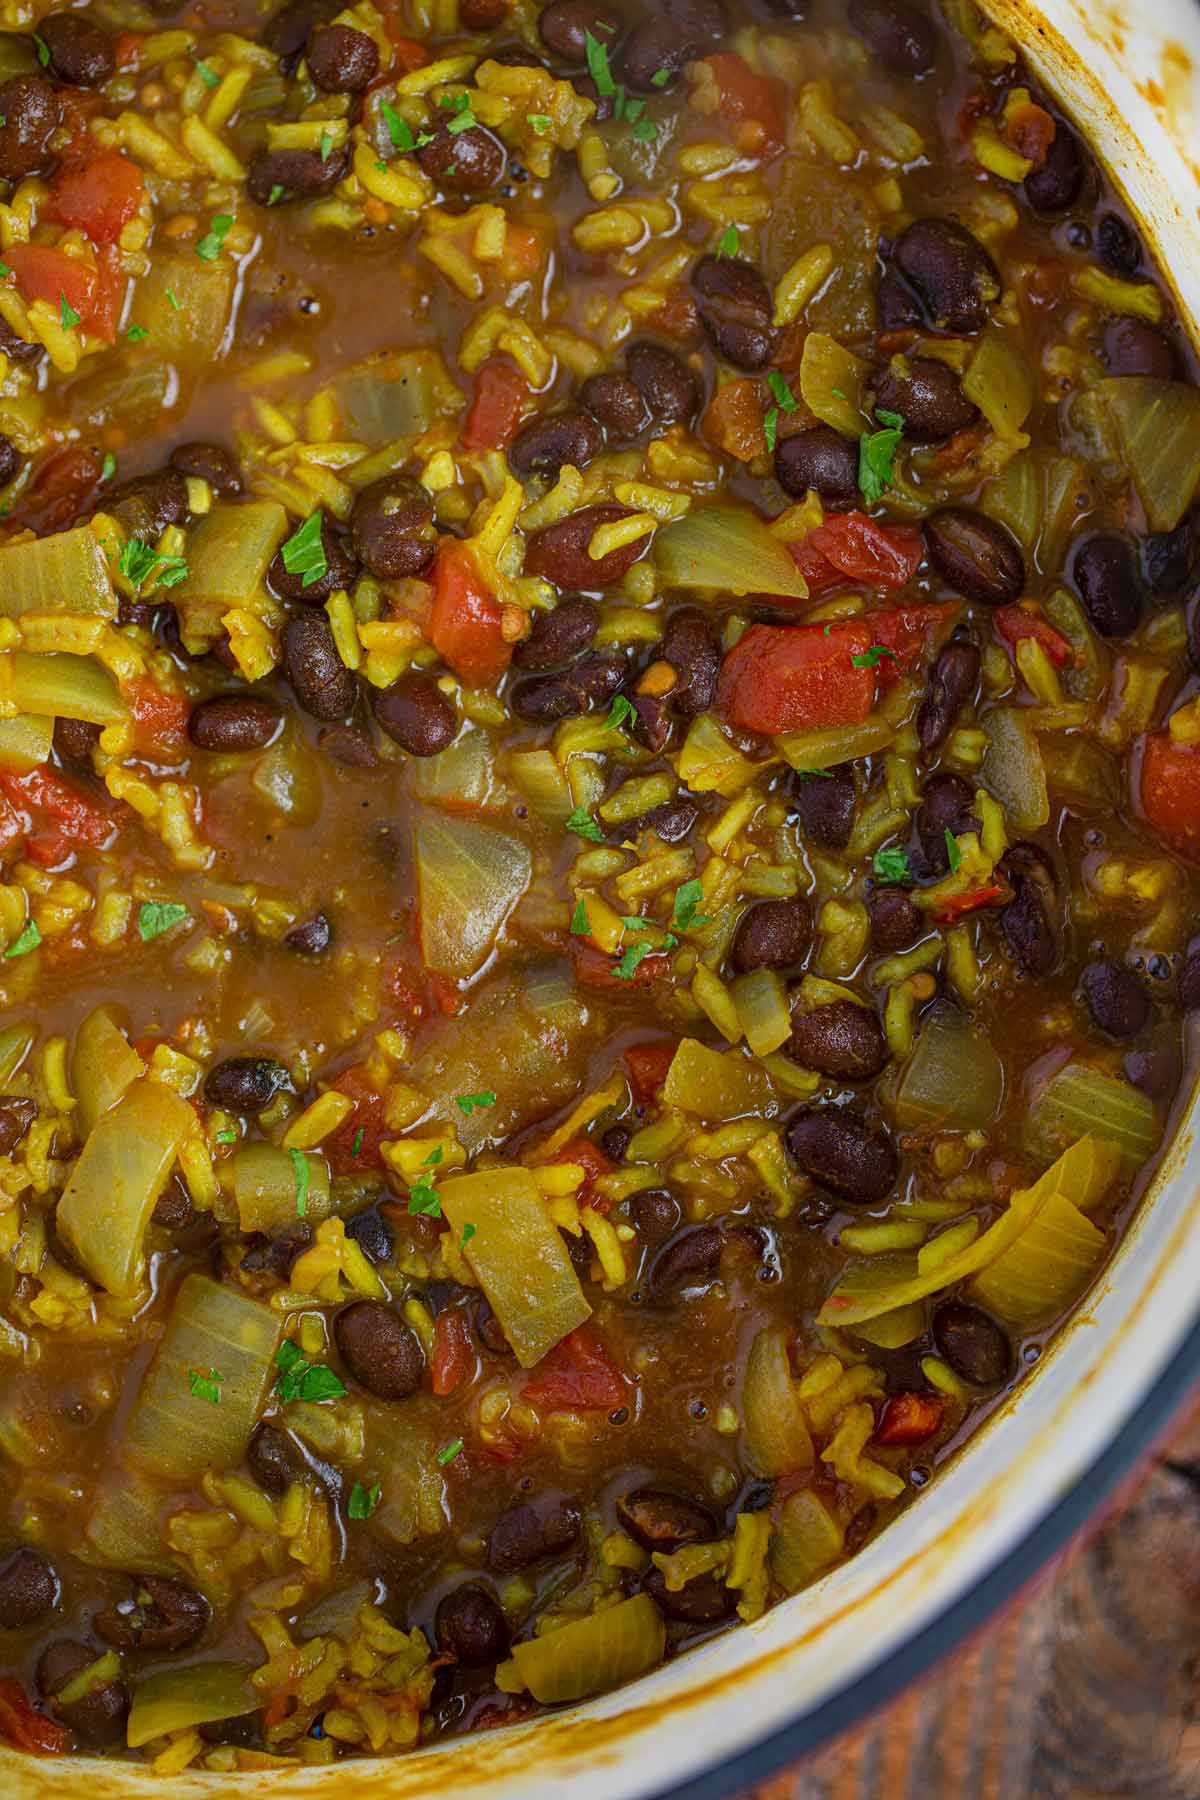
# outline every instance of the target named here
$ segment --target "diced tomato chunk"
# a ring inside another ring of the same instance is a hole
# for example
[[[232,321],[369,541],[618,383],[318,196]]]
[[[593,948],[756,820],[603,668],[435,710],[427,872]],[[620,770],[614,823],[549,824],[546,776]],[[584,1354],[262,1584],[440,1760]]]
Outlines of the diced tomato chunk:
[[[615,972],[621,961],[620,957],[610,955],[579,938],[572,938],[571,954],[576,980],[584,986],[613,991],[626,991],[634,987],[646,986],[661,978],[668,968],[668,959],[665,954],[653,953],[642,958],[628,977],[620,976]]]
[[[147,677],[139,677],[129,683],[127,691],[135,722],[136,734],[140,742],[178,750],[185,738],[191,709],[186,696],[165,691]]]
[[[956,603],[942,604],[928,603],[871,612],[863,615],[862,622],[872,633],[872,643],[891,651],[893,655],[879,658],[877,673],[881,685],[888,686],[901,674],[912,671],[922,659],[932,654],[944,633],[948,631],[961,610]]]
[[[1002,884],[989,884],[974,890],[947,898],[936,912],[935,917],[939,923],[950,923],[972,911],[991,904],[1003,898],[1008,891]]]
[[[703,432],[720,450],[746,463],[766,451],[763,387],[757,379],[731,380],[715,393],[704,413],[702,421]]]
[[[524,377],[507,356],[498,355],[487,358],[475,374],[473,400],[464,425],[461,441],[466,449],[504,449],[510,443],[529,404],[530,390]]]
[[[96,246],[115,244],[124,228],[137,212],[143,189],[142,175],[136,164],[119,153],[102,153],[87,160],[70,163],[60,167],[51,180],[47,205],[50,216],[66,226],[82,230]]]
[[[476,1360],[469,1322],[465,1311],[461,1306],[446,1307],[437,1315],[434,1332],[434,1346],[431,1361],[431,1383],[435,1396],[447,1397],[471,1376]]]
[[[1142,810],[1149,824],[1168,843],[1183,855],[1200,861],[1200,747],[1176,742],[1167,731],[1147,737],[1143,752],[1140,776],[1140,797]]]
[[[889,1397],[884,1405],[874,1435],[875,1443],[888,1446],[912,1446],[923,1442],[935,1433],[941,1424],[945,1405],[941,1398],[913,1392],[903,1392]]]
[[[356,1064],[343,1071],[332,1085],[355,1102],[354,1110],[325,1141],[323,1147],[333,1172],[341,1175],[381,1168],[383,1164],[380,1149],[381,1141],[390,1135],[384,1117],[384,1097],[373,1084],[365,1066]]]
[[[655,1100],[663,1084],[678,1047],[678,1041],[675,1037],[631,1045],[625,1050],[623,1058],[635,1099],[639,1105],[646,1105]]]
[[[523,1397],[533,1405],[547,1411],[564,1409],[610,1411],[626,1403],[626,1382],[601,1335],[594,1326],[586,1323],[564,1337],[533,1369],[523,1391]]]
[[[1074,653],[1072,643],[1038,613],[1017,602],[994,609],[991,615],[993,625],[999,637],[1013,649],[1024,638],[1031,638],[1040,644],[1055,667],[1061,668],[1073,661]]]
[[[72,844],[83,843],[95,848],[105,848],[117,829],[114,816],[53,769],[39,767],[23,773],[0,771],[0,788],[15,807],[26,812],[45,813]]]
[[[718,689],[718,708],[731,724],[768,735],[860,723],[868,717],[875,700],[877,676],[874,665],[855,666],[854,656],[864,659],[872,641],[871,630],[863,620],[785,627],[752,625],[723,660]]]
[[[6,252],[6,260],[13,271],[18,289],[27,302],[42,300],[52,306],[61,318],[64,304],[77,316],[83,329],[111,341],[114,336],[117,313],[126,279],[108,251],[103,252],[94,269],[54,248],[32,244],[16,244]]]
[[[598,1177],[611,1172],[615,1165],[600,1147],[581,1134],[570,1138],[560,1151],[549,1160],[555,1163],[569,1163],[581,1165],[585,1172],[583,1182],[576,1195],[581,1205],[594,1204],[592,1189]],[[603,1205],[597,1210],[605,1210]]]
[[[0,1740],[27,1753],[38,1755],[63,1754],[71,1744],[71,1732],[65,1727],[34,1708],[17,1679],[0,1677]]]
[[[776,80],[755,73],[739,54],[721,51],[705,59],[720,91],[719,111],[735,143],[744,154],[762,157],[774,155],[782,148],[785,138],[782,87]]]
[[[472,687],[492,686],[503,675],[512,657],[512,646],[502,638],[500,604],[486,589],[467,546],[443,541],[433,570],[434,594],[429,627],[430,639],[442,658],[458,677]]]
[[[921,533],[910,526],[886,524],[859,510],[831,514],[805,540],[791,546],[792,554],[813,593],[821,592],[845,579],[863,582],[873,587],[895,590],[905,586],[915,575],[925,554]]]

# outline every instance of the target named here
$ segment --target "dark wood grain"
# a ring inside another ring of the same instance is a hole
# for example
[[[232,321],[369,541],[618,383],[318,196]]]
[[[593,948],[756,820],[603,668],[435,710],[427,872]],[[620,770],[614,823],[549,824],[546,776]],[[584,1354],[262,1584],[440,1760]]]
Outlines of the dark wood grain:
[[[1098,1525],[989,1628],[887,1709],[794,1770],[748,1792],[741,1800],[1196,1800],[1200,1793],[1200,1412],[1178,1425],[1167,1444]]]

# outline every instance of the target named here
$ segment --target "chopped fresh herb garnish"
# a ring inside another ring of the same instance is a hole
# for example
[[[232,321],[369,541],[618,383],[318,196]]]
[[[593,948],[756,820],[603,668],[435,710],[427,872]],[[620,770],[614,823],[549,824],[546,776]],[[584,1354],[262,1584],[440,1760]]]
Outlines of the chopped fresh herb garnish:
[[[623,729],[627,721],[635,717],[635,708],[625,695],[617,694],[612,701],[609,712],[605,720],[605,727],[609,730],[618,730]]]
[[[7,279],[13,275],[13,271],[11,267],[2,261],[0,261],[0,277]]]
[[[348,1517],[353,1520],[364,1520],[372,1515],[379,1503],[382,1489],[378,1483],[374,1484],[369,1488],[365,1488],[361,1483],[356,1481],[352,1487],[347,1506]]]
[[[288,1152],[292,1165],[295,1188],[296,1213],[299,1218],[306,1217],[311,1172],[308,1158],[304,1151],[294,1146]]]
[[[580,898],[577,902],[570,923],[570,932],[574,935],[586,936],[590,935],[591,927],[584,900]]]
[[[896,652],[881,644],[871,644],[865,652],[852,654],[850,659],[853,666],[857,668],[876,668],[884,657],[897,661]]]
[[[639,916],[629,915],[622,917],[621,922],[624,928],[628,930],[639,931],[648,929],[652,922]]]
[[[898,846],[876,852],[873,859],[873,872],[880,881],[887,883],[901,883],[912,879],[906,851]]]
[[[454,115],[447,123],[447,130],[452,134],[457,134],[475,126],[477,121],[471,109],[471,103],[469,93],[457,96],[441,95],[440,104],[453,110]]]
[[[618,86],[613,77],[609,65],[607,48],[589,30],[585,35],[585,49],[588,71],[596,86],[598,93],[603,97],[615,97],[618,92]]]
[[[126,333],[127,340],[131,343],[140,342],[150,335],[148,328],[139,324],[133,324],[128,327]]]
[[[410,127],[391,104],[383,100],[380,108],[393,148],[405,153],[411,152],[415,147],[415,141]]]
[[[464,1252],[468,1244],[477,1232],[477,1227],[472,1223],[469,1222],[464,1224],[462,1234],[459,1245],[460,1252]]]
[[[778,423],[780,413],[777,407],[772,406],[767,412],[764,418],[764,434],[768,453],[773,454],[776,446]]]
[[[40,946],[42,937],[36,922],[30,919],[15,940],[3,952],[5,959],[14,959],[28,954]]]
[[[797,771],[803,781],[811,778],[832,778],[832,772],[824,768],[811,768]]]
[[[614,966],[612,972],[615,977],[622,980],[632,980],[638,968],[644,959],[652,953],[652,946],[644,941],[629,945]]]
[[[216,1369],[210,1368],[206,1374],[197,1368],[189,1368],[187,1372],[190,1392],[195,1397],[203,1399],[213,1405],[218,1405],[221,1401],[221,1383],[223,1378]]]
[[[209,230],[199,241],[196,246],[196,254],[204,261],[215,261],[220,253],[227,235],[234,222],[233,215],[225,214],[213,215]]]
[[[704,896],[701,881],[694,878],[682,884],[677,890],[674,897],[672,923],[680,932],[712,923],[710,919],[699,914],[697,910]]]
[[[660,89],[666,86],[671,77],[671,70],[667,67],[662,67],[655,71],[651,77],[651,85]]]
[[[323,513],[318,509],[308,517],[282,546],[281,553],[286,571],[290,574],[302,576],[302,587],[308,587],[325,576],[328,565],[323,542]]]
[[[946,827],[944,831],[944,837],[948,858],[950,873],[956,873],[962,865],[962,854],[956,839],[950,828]]]
[[[334,147],[333,133],[327,128],[321,132],[319,140],[319,153],[322,164],[327,163]]]
[[[496,1092],[489,1090],[456,1096],[456,1104],[465,1116],[470,1116],[474,1111],[489,1108],[496,1103]]]
[[[740,249],[740,235],[736,225],[730,224],[724,232],[718,244],[716,254],[718,258],[738,256]]]
[[[165,290],[167,299],[172,308],[177,311],[182,310],[181,303],[172,288],[169,287]]]
[[[565,821],[566,829],[592,842],[599,843],[604,842],[604,834],[585,807],[577,806]]]
[[[410,1188],[407,1209],[409,1214],[415,1216],[425,1216],[437,1218],[442,1216],[441,1203],[436,1191],[428,1182],[419,1181]]]
[[[196,49],[193,45],[188,51],[193,60],[197,71],[206,87],[213,90],[220,85],[221,78],[199,55]]]
[[[271,186],[268,195],[268,206],[276,205],[283,197],[284,189],[281,184],[276,183]],[[376,165],[381,169],[386,169],[386,164],[382,162]]]
[[[442,1144],[437,1144],[433,1149],[422,1161],[422,1167],[437,1166],[442,1162],[444,1155],[444,1150]]]
[[[829,636],[832,628],[832,621],[825,623],[823,630],[823,634],[826,638]]]
[[[648,118],[639,118],[632,126],[632,135],[636,141],[645,143],[653,142],[657,136],[658,127]]]
[[[353,1158],[357,1158],[360,1154],[365,1133],[364,1127],[360,1126],[356,1131],[352,1141],[351,1154]]]
[[[789,413],[796,411],[798,404],[784,375],[779,370],[770,370],[765,378],[775,400],[783,411]]]
[[[893,466],[895,453],[902,439],[903,420],[899,414],[885,410],[877,410],[876,415],[882,422],[884,429],[863,433],[860,439],[858,482],[867,504],[875,504],[893,483]]]
[[[844,392],[838,388],[835,387],[830,390],[833,396],[843,401],[847,398]]]
[[[43,68],[48,67],[50,62],[50,53],[49,48],[41,36],[35,33],[32,37],[38,60]]]
[[[549,115],[541,114],[529,114],[526,122],[535,133],[540,136],[544,135],[551,129],[552,121]]]
[[[60,322],[63,330],[71,330],[81,323],[81,315],[70,304],[64,291],[60,291]]]
[[[101,482],[109,482],[117,471],[117,460],[115,455],[110,451],[104,455],[101,472]]]
[[[225,1128],[216,1132],[215,1137],[215,1141],[222,1144],[228,1144],[237,1142],[237,1133],[234,1129]]]
[[[168,931],[175,925],[191,918],[190,910],[182,903],[156,902],[144,902],[140,907],[137,920],[139,935],[144,942],[148,942]]]
[[[275,1384],[275,1391],[285,1403],[297,1400],[312,1402],[343,1397],[347,1391],[344,1384],[334,1370],[325,1365],[312,1363],[294,1341],[286,1338],[278,1347],[274,1359],[281,1372]]]
[[[464,1440],[460,1437],[447,1444],[437,1452],[437,1461],[440,1466],[446,1466],[458,1456],[463,1449],[464,1445]]]
[[[186,560],[180,555],[161,555],[137,536],[128,539],[122,547],[118,561],[119,570],[135,588],[140,588],[153,577],[162,587],[173,587],[186,578],[188,571]]]

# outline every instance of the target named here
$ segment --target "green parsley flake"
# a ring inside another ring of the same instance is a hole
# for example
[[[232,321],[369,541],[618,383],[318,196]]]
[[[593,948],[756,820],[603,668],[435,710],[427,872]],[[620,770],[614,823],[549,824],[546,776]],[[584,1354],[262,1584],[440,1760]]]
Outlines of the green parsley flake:
[[[671,72],[669,67],[661,67],[651,75],[651,85],[660,89],[665,87],[671,78]]]
[[[791,413],[797,410],[798,404],[784,375],[779,370],[770,370],[767,375],[766,380],[775,401],[784,412]]]
[[[651,119],[642,118],[632,125],[632,135],[636,141],[647,143],[652,142],[656,139],[658,128]]]
[[[167,299],[173,310],[182,311],[182,306],[172,287],[165,290]]]
[[[49,48],[41,36],[35,33],[33,39],[39,64],[44,68],[48,67],[50,62],[50,53]]]
[[[780,414],[778,408],[773,406],[769,409],[764,418],[764,432],[767,450],[769,454],[773,454],[776,446],[778,422]]]
[[[128,327],[126,333],[127,340],[131,343],[140,342],[149,336],[149,329],[143,325],[135,324]]]
[[[410,1215],[438,1218],[442,1216],[441,1202],[434,1188],[427,1181],[419,1181],[410,1187],[407,1210]]]
[[[828,779],[832,778],[832,772],[824,768],[816,767],[797,771],[803,781],[813,778],[823,778]]]
[[[29,920],[16,939],[5,949],[3,954],[5,959],[14,959],[28,954],[40,946],[43,938],[35,921]]]
[[[64,291],[60,291],[60,322],[63,330],[72,330],[81,323],[81,315],[70,304]]]
[[[149,942],[171,929],[175,925],[191,918],[190,910],[182,903],[156,902],[144,902],[140,907],[137,920],[139,935],[144,942]]]
[[[950,872],[955,874],[961,866],[962,856],[958,843],[950,828],[946,827],[944,831],[944,839],[947,852]]]
[[[893,884],[903,883],[912,879],[906,851],[900,847],[893,847],[876,852],[873,859],[873,872],[881,882]]]
[[[380,108],[393,148],[404,153],[411,152],[415,147],[415,141],[410,127],[390,103],[383,101]]]
[[[0,260],[0,277],[6,280],[13,275],[13,271],[10,266]]]
[[[452,1441],[437,1452],[437,1461],[440,1466],[445,1467],[457,1457],[464,1448],[464,1440],[460,1437]]]
[[[893,466],[895,453],[902,439],[903,421],[901,416],[890,411],[877,409],[876,416],[886,428],[870,432],[864,432],[860,438],[858,482],[867,504],[877,503],[893,483]]]
[[[565,821],[565,828],[591,842],[598,843],[604,842],[604,835],[601,829],[592,818],[587,808],[581,805],[575,808]]]
[[[306,1217],[311,1170],[307,1156],[303,1150],[293,1146],[288,1151],[292,1166],[295,1186],[296,1213],[299,1218]]]
[[[211,90],[220,85],[221,77],[210,65],[201,58],[195,44],[189,48],[188,54],[193,60],[195,67],[205,86]]]
[[[203,260],[211,262],[217,259],[223,247],[225,239],[234,222],[233,215],[225,214],[213,215],[209,230],[196,246],[196,254]]]
[[[195,1397],[203,1399],[213,1405],[218,1405],[221,1401],[221,1387],[222,1377],[216,1369],[210,1368],[206,1374],[197,1368],[189,1368],[187,1372],[190,1392]]]
[[[290,538],[284,542],[281,552],[286,572],[302,576],[302,586],[307,587],[323,578],[327,572],[328,565],[323,543],[323,513],[318,509],[307,518]]]
[[[110,450],[104,456],[101,473],[101,482],[110,482],[116,472],[117,466],[117,458]]]
[[[644,959],[652,953],[652,945],[643,941],[632,944],[625,948],[620,958],[611,970],[615,977],[622,980],[633,980],[637,970]]]
[[[698,909],[703,897],[702,885],[699,879],[690,879],[677,889],[674,897],[672,923],[680,932],[710,924],[710,919],[699,914]]]
[[[456,1104],[465,1116],[470,1116],[474,1111],[489,1108],[496,1103],[496,1092],[489,1090],[456,1096]]]
[[[543,136],[551,129],[552,121],[549,115],[539,114],[529,114],[526,122],[537,135]]]
[[[609,65],[607,48],[589,30],[585,35],[585,49],[588,71],[596,85],[598,93],[603,97],[612,98],[618,95],[618,87],[612,75]]]
[[[120,571],[134,587],[139,589],[152,579],[160,586],[170,588],[187,578],[188,566],[184,558],[178,555],[161,555],[137,536],[129,538],[122,547],[118,562]]]
[[[360,1154],[365,1133],[364,1128],[360,1126],[356,1131],[352,1143],[351,1154],[353,1158],[357,1158]]]
[[[570,931],[573,935],[588,936],[591,932],[591,927],[584,900],[582,896],[577,902],[570,923]]]
[[[464,1224],[463,1230],[459,1245],[460,1253],[465,1251],[468,1244],[476,1234],[478,1228],[472,1223],[469,1222]]]
[[[237,1132],[232,1129],[226,1128],[218,1131],[215,1135],[215,1142],[222,1144],[229,1144],[237,1142]]]
[[[876,668],[884,657],[897,661],[896,653],[886,646],[879,644],[871,644],[865,652],[852,654],[850,659],[853,666],[857,668]]]
[[[347,1510],[349,1518],[353,1520],[364,1520],[372,1515],[379,1503],[382,1491],[378,1482],[367,1489],[359,1482],[355,1482],[350,1493]]]
[[[730,224],[724,232],[717,246],[716,254],[718,258],[727,257],[736,257],[740,251],[740,235],[736,225]]]
[[[282,198],[285,190],[281,184],[276,183],[272,185],[269,191],[267,202],[268,206],[275,206]],[[386,164],[381,162],[377,166],[382,169],[386,170]]]
[[[439,103],[444,107],[452,108],[455,116],[447,121],[447,130],[452,134],[457,134],[475,126],[477,121],[472,111],[469,93],[456,96],[442,95]]]
[[[334,147],[333,133],[327,128],[320,133],[319,144],[319,153],[322,164],[327,163]]]
[[[626,696],[618,693],[613,700],[608,714],[604,722],[607,730],[622,730],[627,721],[636,716],[636,710]]]
[[[275,1391],[284,1403],[299,1400],[311,1402],[340,1398],[346,1394],[346,1387],[334,1370],[325,1365],[311,1363],[294,1341],[286,1338],[278,1347],[274,1359],[281,1372],[275,1384]]]

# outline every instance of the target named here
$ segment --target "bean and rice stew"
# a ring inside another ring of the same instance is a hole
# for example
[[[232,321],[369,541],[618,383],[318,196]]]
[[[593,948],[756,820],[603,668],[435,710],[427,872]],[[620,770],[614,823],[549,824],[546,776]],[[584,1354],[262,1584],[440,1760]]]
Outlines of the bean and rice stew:
[[[398,1751],[598,1693],[801,1590],[877,1535],[1030,1367],[1108,1258],[1168,1131],[1200,988],[1200,701],[1196,620],[1200,394],[1167,289],[1091,152],[971,0],[446,0],[97,0],[70,11],[5,0],[0,45],[0,1638],[0,1737],[36,1755],[81,1751],[228,1774]]]

